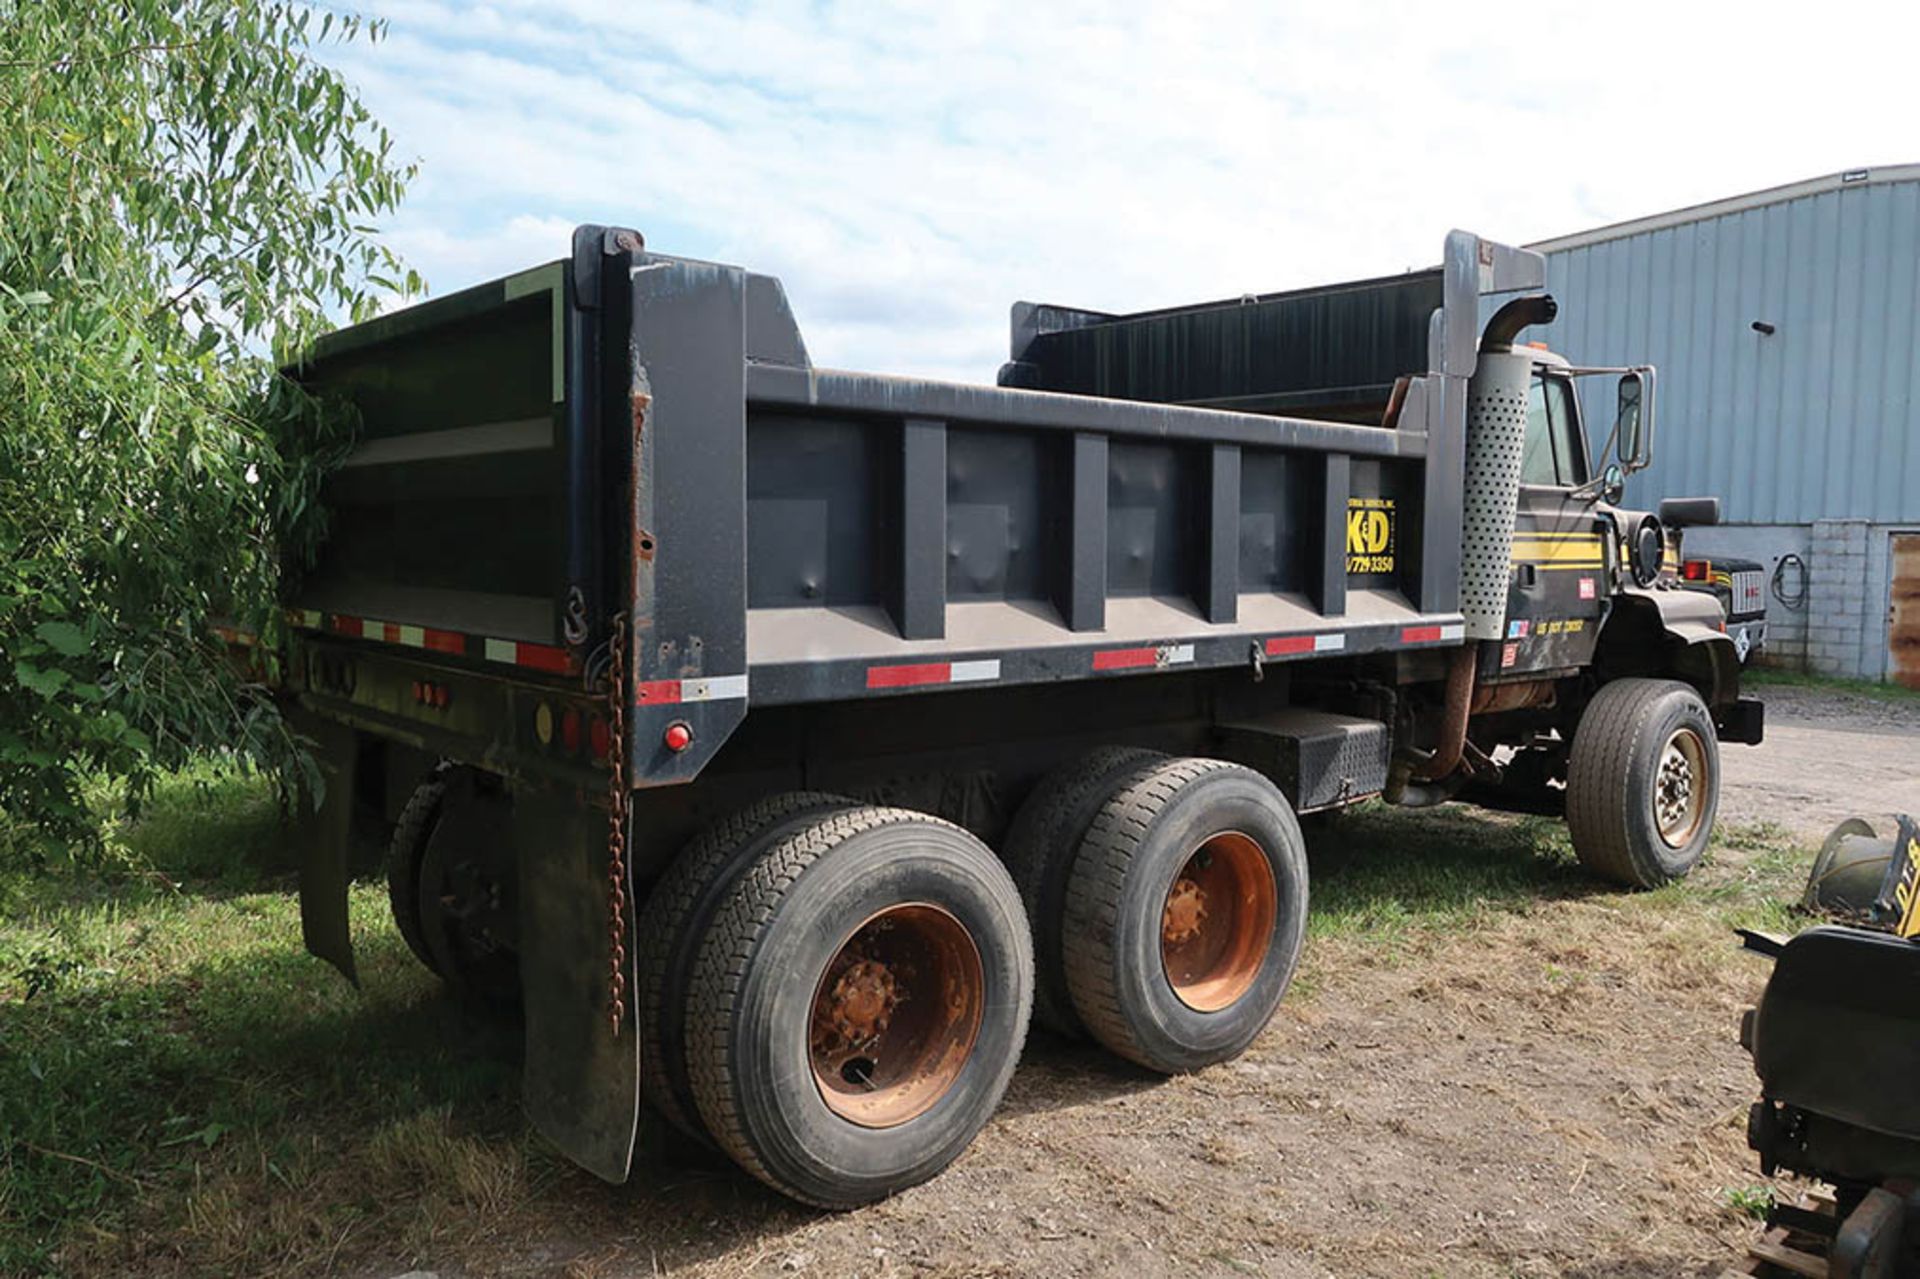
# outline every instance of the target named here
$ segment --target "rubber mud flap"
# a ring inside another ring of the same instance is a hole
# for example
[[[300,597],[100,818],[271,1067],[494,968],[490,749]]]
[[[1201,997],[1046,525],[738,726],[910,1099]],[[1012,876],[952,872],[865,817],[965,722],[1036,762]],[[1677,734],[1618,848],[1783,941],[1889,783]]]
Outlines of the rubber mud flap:
[[[622,1183],[628,1175],[638,1129],[640,1102],[639,1044],[633,1012],[638,992],[631,941],[627,942],[626,1014],[616,1035],[609,1022],[609,965],[607,849],[607,816],[578,795],[528,789],[514,795],[513,832],[519,878],[519,933],[525,1031],[524,1105],[534,1127],[573,1161],[607,1182]]]
[[[354,986],[359,986],[350,931],[348,893],[358,735],[349,727],[295,712],[288,714],[297,732],[313,743],[314,755],[324,781],[324,792],[317,813],[310,808],[311,797],[303,786],[295,801],[293,838],[298,852],[299,893],[303,940],[308,952],[336,967]]]

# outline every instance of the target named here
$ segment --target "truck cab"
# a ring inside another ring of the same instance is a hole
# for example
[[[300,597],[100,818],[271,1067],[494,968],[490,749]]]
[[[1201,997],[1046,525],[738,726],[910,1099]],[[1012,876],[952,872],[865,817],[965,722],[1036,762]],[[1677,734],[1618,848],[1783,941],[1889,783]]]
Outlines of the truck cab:
[[[1513,573],[1500,647],[1483,650],[1481,676],[1496,679],[1563,672],[1589,666],[1619,592],[1652,592],[1670,577],[1661,535],[1640,546],[1652,516],[1618,507],[1625,475],[1651,463],[1653,368],[1579,368],[1538,341],[1511,348],[1529,362],[1525,428],[1521,447],[1512,552]],[[1579,378],[1615,375],[1619,380],[1619,408],[1609,434],[1596,442],[1583,419]]]

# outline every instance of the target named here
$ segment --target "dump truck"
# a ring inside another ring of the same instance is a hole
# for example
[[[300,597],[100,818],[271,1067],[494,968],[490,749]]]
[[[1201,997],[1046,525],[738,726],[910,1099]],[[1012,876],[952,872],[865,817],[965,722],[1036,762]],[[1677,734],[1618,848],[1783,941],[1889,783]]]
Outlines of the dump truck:
[[[1720,743],[1760,741],[1763,708],[1744,696],[1719,602],[1676,584],[1660,515],[1618,509],[1622,479],[1652,458],[1654,370],[1585,370],[1519,336],[1554,317],[1540,256],[1455,231],[1436,269],[1129,315],[1020,303],[997,386],[916,380],[815,367],[776,278],[653,251],[630,229],[582,226],[564,259],[330,334],[293,371],[311,390],[357,408],[358,443],[325,487],[329,536],[289,591],[285,702],[328,779],[300,843],[302,930],[312,953],[355,975],[346,905],[361,846],[381,835],[395,921],[418,957],[455,989],[523,1011],[525,1105],[539,1132],[604,1179],[628,1176],[643,1104],[793,1199],[830,1208],[860,1204],[933,1176],[964,1149],[996,1108],[1033,1020],[1158,1073],[1194,1071],[1242,1053],[1274,1014],[1300,957],[1309,895],[1299,816],[1371,800],[1426,806],[1461,796],[1564,812],[1580,859],[1602,878],[1642,887],[1682,877],[1703,852],[1717,807]],[[1618,418],[1597,445],[1582,424],[1574,378],[1617,377]],[[1665,522],[1711,518],[1711,501],[1675,504]]]

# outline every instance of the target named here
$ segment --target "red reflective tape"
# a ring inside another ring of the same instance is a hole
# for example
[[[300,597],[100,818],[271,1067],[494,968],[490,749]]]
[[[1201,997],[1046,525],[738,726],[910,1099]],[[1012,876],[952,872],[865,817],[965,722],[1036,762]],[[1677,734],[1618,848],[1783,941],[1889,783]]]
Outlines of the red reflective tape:
[[[331,619],[333,629],[339,633],[348,636],[359,637],[363,635],[361,619],[338,615],[334,615]]]
[[[681,683],[677,680],[644,681],[636,686],[636,704],[645,705],[655,705],[676,704],[681,701]]]
[[[1268,656],[1290,655],[1313,652],[1315,648],[1315,638],[1309,635],[1270,638],[1266,641],[1265,652]]]
[[[385,642],[392,644],[398,644],[402,643],[401,634],[401,625],[388,623],[383,625],[383,637]]]
[[[457,655],[464,654],[466,650],[466,638],[463,634],[431,629],[423,629],[423,646],[430,650]]]
[[[1097,671],[1138,668],[1155,666],[1158,661],[1158,650],[1154,647],[1095,651],[1092,660],[1092,668]]]
[[[881,666],[868,667],[865,685],[870,689],[906,687],[949,683],[951,677],[951,663],[939,663]]]
[[[516,664],[526,667],[554,673],[565,673],[569,668],[569,651],[563,648],[521,642],[517,644]]]
[[[1405,627],[1401,634],[1401,642],[1410,644],[1417,643],[1437,642],[1443,638],[1443,629],[1439,626]]]

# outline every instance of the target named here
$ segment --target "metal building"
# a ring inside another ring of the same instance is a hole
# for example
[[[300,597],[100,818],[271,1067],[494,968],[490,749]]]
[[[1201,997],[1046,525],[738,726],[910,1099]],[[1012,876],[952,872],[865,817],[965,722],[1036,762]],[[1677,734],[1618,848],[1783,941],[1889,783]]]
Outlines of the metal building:
[[[1653,363],[1658,367],[1656,463],[1629,484],[1629,504],[1648,508],[1667,495],[1718,494],[1723,498],[1723,526],[1687,533],[1688,553],[1734,555],[1760,561],[1771,574],[1769,660],[1823,673],[1920,684],[1920,164],[1839,173],[1531,244],[1547,255],[1549,288],[1562,305],[1551,344],[1584,363]]]

